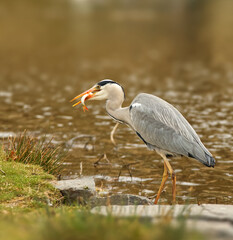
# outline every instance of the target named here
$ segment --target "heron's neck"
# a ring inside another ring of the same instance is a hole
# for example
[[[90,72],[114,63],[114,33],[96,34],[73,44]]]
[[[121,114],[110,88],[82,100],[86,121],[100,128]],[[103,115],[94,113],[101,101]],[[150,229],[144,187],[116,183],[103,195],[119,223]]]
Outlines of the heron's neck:
[[[108,99],[106,102],[106,110],[110,116],[114,118],[114,119],[125,123],[130,124],[129,112],[129,108],[127,107],[122,108],[122,105],[123,101]]]

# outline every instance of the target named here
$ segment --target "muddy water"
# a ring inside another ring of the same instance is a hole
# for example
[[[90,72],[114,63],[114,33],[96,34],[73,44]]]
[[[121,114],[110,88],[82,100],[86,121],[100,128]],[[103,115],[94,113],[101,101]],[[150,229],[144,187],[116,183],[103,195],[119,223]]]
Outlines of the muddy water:
[[[140,91],[157,95],[168,101],[178,108],[193,126],[206,146],[218,161],[214,169],[207,168],[194,159],[174,158],[171,163],[177,175],[177,202],[223,203],[233,204],[233,137],[233,103],[232,99],[233,91],[233,34],[232,30],[233,20],[232,9],[233,5],[232,1],[202,1],[196,4],[192,1],[147,1],[143,5],[122,1],[115,4],[110,1],[25,1],[1,1],[0,6],[0,127],[0,139],[11,134],[18,133],[26,129],[32,134],[39,136],[46,134],[54,137],[56,143],[66,143],[70,154],[64,166],[63,176],[86,175],[94,175],[98,186],[104,191],[137,194],[150,197],[158,190],[163,170],[163,163],[158,155],[148,150],[133,132],[123,125],[118,128],[115,137],[117,148],[112,145],[109,135],[115,123],[106,115],[103,102],[88,102],[89,111],[84,114],[80,108],[72,108],[69,100],[101,79],[110,78],[122,84],[126,93],[125,107]],[[170,178],[161,197],[162,202],[171,202],[171,183]],[[105,153],[108,159],[101,159],[98,164],[93,164]]]

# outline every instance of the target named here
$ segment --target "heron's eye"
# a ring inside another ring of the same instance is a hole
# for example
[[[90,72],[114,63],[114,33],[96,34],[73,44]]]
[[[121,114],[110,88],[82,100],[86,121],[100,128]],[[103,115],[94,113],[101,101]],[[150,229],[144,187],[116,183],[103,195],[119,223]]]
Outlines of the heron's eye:
[[[101,88],[98,84],[95,88],[96,91],[100,91],[101,89]]]

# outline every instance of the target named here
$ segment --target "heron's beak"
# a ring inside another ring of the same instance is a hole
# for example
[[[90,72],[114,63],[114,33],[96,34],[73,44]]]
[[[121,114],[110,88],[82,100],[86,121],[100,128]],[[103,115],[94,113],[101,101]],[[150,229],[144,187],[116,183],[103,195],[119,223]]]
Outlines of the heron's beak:
[[[92,87],[94,88],[91,88],[77,96],[70,101],[71,102],[72,102],[77,99],[82,97],[82,99],[78,102],[74,104],[73,103],[73,107],[74,107],[81,103],[85,106],[85,103],[84,102],[89,99],[95,96],[95,93],[99,91],[100,90],[96,87]],[[85,109],[87,110],[86,106]]]

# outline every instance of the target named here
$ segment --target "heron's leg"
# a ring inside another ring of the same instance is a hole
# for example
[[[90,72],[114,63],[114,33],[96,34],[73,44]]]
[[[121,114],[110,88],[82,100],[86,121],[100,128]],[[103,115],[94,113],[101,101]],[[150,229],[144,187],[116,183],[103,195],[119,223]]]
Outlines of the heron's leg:
[[[175,173],[170,164],[168,160],[165,155],[163,155],[164,163],[165,163],[167,167],[169,172],[170,172],[172,180],[172,191],[173,203],[177,202],[176,201],[176,177]]]
[[[115,146],[116,144],[116,143],[113,136],[116,131],[117,128],[119,124],[118,121],[112,130],[110,136],[111,141]]]
[[[157,204],[158,200],[163,189],[166,181],[167,181],[168,175],[168,169],[166,164],[164,160],[164,171],[163,176],[160,187],[157,194],[156,198],[154,202],[154,204]]]

